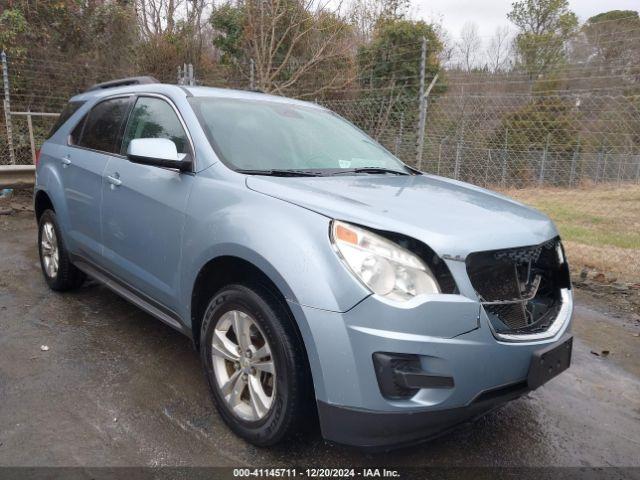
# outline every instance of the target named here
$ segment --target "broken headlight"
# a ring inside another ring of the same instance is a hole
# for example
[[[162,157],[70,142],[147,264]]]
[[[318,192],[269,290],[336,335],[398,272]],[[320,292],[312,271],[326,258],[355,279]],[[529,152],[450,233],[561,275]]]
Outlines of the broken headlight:
[[[367,230],[339,221],[333,220],[331,227],[331,240],[345,263],[360,281],[373,292],[392,300],[401,301],[408,300],[418,295],[440,293],[440,288],[431,270],[419,257],[388,239]]]

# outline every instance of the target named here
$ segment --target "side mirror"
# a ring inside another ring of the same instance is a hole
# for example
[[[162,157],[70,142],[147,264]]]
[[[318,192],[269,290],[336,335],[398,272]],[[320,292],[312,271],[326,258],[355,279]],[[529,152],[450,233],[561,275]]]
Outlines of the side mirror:
[[[162,138],[142,138],[130,140],[127,150],[127,156],[130,161],[136,163],[154,166],[177,169],[181,171],[186,171],[192,169],[192,160],[188,154],[179,154],[174,142],[168,139]]]

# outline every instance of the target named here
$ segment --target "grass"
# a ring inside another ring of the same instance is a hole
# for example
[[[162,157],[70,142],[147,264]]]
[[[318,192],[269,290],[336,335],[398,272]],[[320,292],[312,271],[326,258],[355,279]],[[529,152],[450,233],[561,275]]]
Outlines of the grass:
[[[596,187],[573,189],[535,189],[511,190],[504,193],[549,215],[555,222],[565,243],[569,258],[573,263],[610,272],[630,281],[640,281],[640,185],[624,185],[616,188]]]

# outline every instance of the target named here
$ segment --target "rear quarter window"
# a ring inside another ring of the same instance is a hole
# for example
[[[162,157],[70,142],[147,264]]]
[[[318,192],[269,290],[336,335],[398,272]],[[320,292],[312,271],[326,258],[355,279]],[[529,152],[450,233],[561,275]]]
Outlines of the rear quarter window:
[[[64,108],[58,117],[56,121],[50,130],[47,136],[47,139],[51,138],[59,129],[85,102],[83,101],[70,101]]]

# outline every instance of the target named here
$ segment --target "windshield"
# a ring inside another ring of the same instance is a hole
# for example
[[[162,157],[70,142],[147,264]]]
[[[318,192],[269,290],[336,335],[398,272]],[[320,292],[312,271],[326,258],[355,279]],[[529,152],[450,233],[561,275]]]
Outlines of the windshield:
[[[403,163],[358,129],[332,112],[309,106],[263,101],[201,97],[189,99],[217,155],[231,168],[250,173],[281,171],[302,171],[318,174],[337,174],[353,172],[363,169],[383,173],[387,170],[405,174],[412,172]]]

